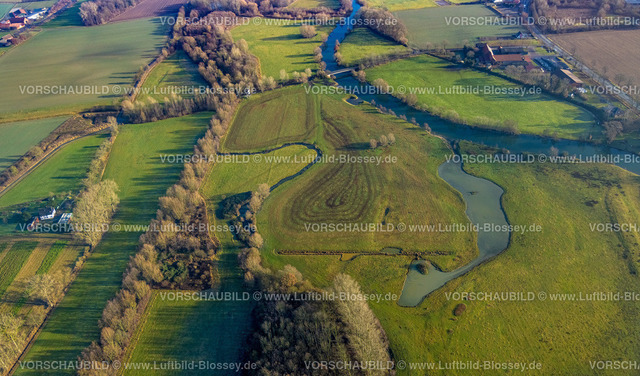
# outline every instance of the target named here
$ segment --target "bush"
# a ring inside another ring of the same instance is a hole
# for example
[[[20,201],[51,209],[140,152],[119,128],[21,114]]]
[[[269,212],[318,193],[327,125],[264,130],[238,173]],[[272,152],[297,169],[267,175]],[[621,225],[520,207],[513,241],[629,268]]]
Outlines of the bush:
[[[300,28],[300,34],[301,34],[303,38],[313,38],[317,33],[315,27],[312,25],[302,25]]]
[[[455,316],[460,316],[466,311],[467,307],[464,303],[461,303],[455,306],[453,313]]]

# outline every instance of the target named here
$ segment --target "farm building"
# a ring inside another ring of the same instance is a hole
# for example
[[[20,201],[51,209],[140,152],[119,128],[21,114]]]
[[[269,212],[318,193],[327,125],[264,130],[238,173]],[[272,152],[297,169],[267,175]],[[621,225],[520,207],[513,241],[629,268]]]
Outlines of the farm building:
[[[534,69],[533,63],[530,56],[526,52],[522,53],[521,47],[515,47],[515,49],[499,47],[494,52],[494,48],[485,43],[482,47],[482,59],[485,64],[498,65],[504,66],[509,65],[523,65],[528,70]]]
[[[533,37],[529,34],[524,33],[521,31],[520,31],[512,36],[514,37],[512,38],[517,39],[529,39]]]
[[[63,213],[58,222],[58,224],[65,224],[69,223],[70,220],[72,216],[72,213]]]
[[[578,88],[583,86],[584,82],[577,77],[574,73],[567,69],[559,69],[556,74],[560,77],[564,79],[568,79],[570,82],[571,86]]]
[[[28,20],[34,21],[43,18],[46,12],[47,12],[47,8],[39,8],[41,9],[36,9],[31,12],[27,17]]]
[[[24,27],[28,24],[28,20],[23,17],[19,17],[15,18],[13,17],[9,19],[4,21],[0,21],[0,29],[8,30],[13,29],[15,30],[20,29]]]
[[[46,220],[53,219],[55,216],[56,212],[55,208],[51,207],[45,207],[47,208],[43,208],[39,209],[39,216],[40,220]]]
[[[27,11],[21,8],[15,8],[11,10],[10,10],[8,14],[10,18],[14,18],[25,17],[27,16]]]
[[[562,62],[558,57],[555,56],[551,57],[539,57],[534,59],[535,62],[547,71],[553,72],[562,69],[567,69],[569,68],[567,64]]]

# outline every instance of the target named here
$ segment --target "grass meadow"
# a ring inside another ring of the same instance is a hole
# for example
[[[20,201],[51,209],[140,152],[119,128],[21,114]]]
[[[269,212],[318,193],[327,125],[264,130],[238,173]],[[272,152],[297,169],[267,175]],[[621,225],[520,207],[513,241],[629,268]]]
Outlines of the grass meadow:
[[[97,134],[75,140],[64,146],[39,165],[9,190],[0,197],[0,207],[6,207],[30,201],[46,198],[52,193],[57,194],[68,192],[77,193],[81,187],[82,181],[86,176],[89,166],[99,146],[107,136],[103,134]]]
[[[65,121],[68,117],[55,117],[49,118],[0,124],[0,170],[7,168],[29,150],[33,146],[37,144],[56,128]]]
[[[399,45],[390,39],[384,38],[373,32],[369,29],[364,27],[358,27],[348,34],[341,44],[340,51],[343,57],[343,61],[344,65],[349,66],[357,65],[363,59],[372,55],[378,55],[382,56],[409,51],[406,47]]]
[[[250,322],[250,302],[198,300],[172,300],[168,298],[175,291],[155,291],[145,313],[140,330],[135,334],[131,346],[135,346],[127,362],[141,364],[159,364],[172,361],[179,362],[183,361],[233,363],[239,362],[243,336],[247,334]],[[139,369],[127,369],[121,373],[126,376],[149,375],[149,370]],[[175,369],[153,370],[153,375],[176,375]],[[201,375],[203,370],[186,370],[180,370],[179,375]]]
[[[0,57],[0,85],[3,89],[0,93],[0,119],[27,118],[33,116],[53,115],[77,111],[98,104],[110,104],[123,95],[124,89],[132,85],[133,78],[139,68],[153,59],[166,39],[165,28],[158,19],[141,19],[132,21],[93,27],[48,27],[17,48],[12,49]],[[29,66],[29,74],[24,74],[25,65]]]
[[[283,68],[289,75],[295,72],[303,72],[307,67],[315,72],[318,66],[313,57],[313,50],[321,44],[321,33],[327,34],[332,30],[332,26],[316,26],[317,34],[314,38],[305,39],[301,36],[299,29],[302,23],[293,21],[253,18],[249,23],[238,26],[231,30],[234,40],[246,39],[251,53],[259,58],[263,76],[270,76],[280,81],[280,72]]]
[[[585,110],[547,95],[524,92],[517,92],[512,90],[524,90],[522,86],[509,82],[501,78],[453,64],[447,61],[426,55],[394,62],[367,70],[367,78],[370,82],[380,77],[394,87],[406,86],[408,94],[411,90],[425,90],[417,96],[418,102],[436,113],[458,114],[459,118],[469,124],[481,124],[489,120],[502,122],[508,120],[515,121],[520,132],[539,135],[547,131],[552,134],[556,131],[559,137],[574,139],[590,134],[599,135],[602,130],[596,126],[594,117]],[[471,92],[470,88],[480,90],[476,93]],[[485,88],[491,89],[485,92]]]
[[[107,232],[86,263],[64,298],[54,312],[24,360],[62,360],[75,359],[85,347],[98,338],[99,332],[97,323],[108,300],[114,295],[121,283],[122,274],[131,255],[135,253],[141,231],[137,229],[128,230],[123,226],[134,225],[147,225],[155,214],[158,199],[168,187],[176,182],[183,168],[182,164],[161,163],[161,154],[181,154],[190,153],[197,137],[203,133],[208,125],[210,113],[201,113],[193,115],[144,124],[122,126],[111,153],[103,179],[114,179],[120,188],[119,196],[121,201],[113,222],[121,225],[123,230],[119,232]],[[16,374],[43,375],[46,371],[21,369]],[[48,370],[50,374],[60,374],[60,370]],[[72,374],[71,369],[64,374]]]
[[[0,3],[0,18],[4,17],[13,7],[14,9],[14,3]]]
[[[194,96],[192,92],[182,92],[186,89],[198,90],[203,87],[208,87],[208,85],[200,75],[197,67],[184,52],[180,50],[156,66],[149,75],[142,86],[141,92],[136,99],[141,100],[152,98],[157,101],[161,102],[172,93],[179,95],[184,98],[190,98]]]
[[[442,233],[437,234],[388,232],[313,232],[306,228],[312,225],[329,222],[333,225],[372,223],[388,225],[409,224],[429,224],[441,222],[466,223],[464,204],[458,194],[434,174],[448,150],[439,139],[428,137],[426,133],[407,123],[391,117],[378,114],[376,110],[366,106],[359,110],[344,102],[342,98],[307,94],[302,87],[293,87],[253,97],[242,106],[226,137],[223,149],[237,151],[242,147],[251,150],[276,146],[285,142],[302,141],[316,144],[323,152],[325,160],[312,167],[294,181],[287,182],[274,191],[262,210],[259,218],[259,227],[265,240],[265,250],[371,252],[393,247],[416,252],[443,251],[458,248],[459,252],[430,258],[446,269],[471,257],[476,252],[475,239],[472,235],[460,237]],[[392,147],[369,150],[369,139],[393,133],[397,141]],[[377,163],[343,163],[348,158],[379,157],[389,162]],[[413,197],[410,202],[401,197]]]
[[[340,3],[336,0],[296,0],[287,7],[292,8],[311,9],[321,7],[325,7],[331,9],[336,9],[340,8]]]
[[[237,112],[234,123],[241,126],[232,126],[223,140],[223,151],[238,152],[257,151],[278,146],[290,142],[312,142],[320,137],[319,97],[314,95],[307,95],[301,86],[294,86],[253,96],[243,103],[243,110]]]
[[[416,308],[402,308],[392,301],[370,304],[387,333],[395,359],[410,362],[494,361],[499,362],[541,362],[543,373],[562,375],[596,375],[600,371],[591,369],[589,361],[601,359],[635,359],[639,344],[629,336],[638,331],[638,306],[634,302],[592,301],[558,301],[537,298],[531,301],[464,301],[468,308],[462,316],[454,317],[453,310],[461,301],[447,299],[447,294],[455,292],[544,292],[548,298],[555,293],[578,293],[638,291],[640,283],[629,271],[628,258],[638,261],[631,243],[625,244],[616,234],[590,231],[590,223],[607,223],[621,213],[637,213],[640,203],[637,191],[638,178],[615,167],[602,165],[563,165],[484,164],[466,166],[472,174],[491,179],[505,189],[503,204],[511,224],[542,225],[542,232],[513,233],[509,248],[502,254],[435,292]],[[340,261],[339,256],[283,256],[268,252],[264,254],[266,264],[275,268],[291,263],[317,286],[328,286],[337,272],[345,272],[358,280],[366,293],[400,294],[410,259],[399,257],[358,257],[349,261]],[[433,374],[466,375],[469,370],[448,370]],[[422,375],[424,371],[399,370],[397,375]],[[608,208],[614,201],[619,203],[614,214]]]
[[[23,2],[16,4],[16,5],[21,7],[27,10],[30,10],[42,8],[49,8],[54,5],[56,1],[54,0],[48,0],[44,1]]]
[[[368,0],[367,3],[370,7],[377,7],[386,8],[391,11],[412,10],[416,10],[424,8],[437,7],[437,0]]]
[[[394,14],[405,24],[408,29],[409,47],[426,48],[440,46],[445,42],[447,48],[460,47],[466,42],[474,44],[482,37],[486,38],[493,37],[508,37],[522,30],[519,26],[515,25],[504,24],[504,20],[500,19],[498,15],[490,10],[486,6],[479,4],[457,5],[442,7],[398,11]]]

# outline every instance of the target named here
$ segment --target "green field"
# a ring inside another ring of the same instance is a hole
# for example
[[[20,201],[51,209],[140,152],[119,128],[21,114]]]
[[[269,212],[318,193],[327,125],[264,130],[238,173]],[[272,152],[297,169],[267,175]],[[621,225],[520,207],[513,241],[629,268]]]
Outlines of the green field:
[[[514,233],[509,248],[501,255],[434,293],[417,308],[402,308],[393,302],[371,303],[389,338],[395,359],[410,362],[496,361],[501,362],[542,362],[542,374],[569,375],[590,375],[603,374],[590,368],[589,360],[612,359],[636,359],[639,345],[632,335],[639,330],[638,315],[640,311],[635,302],[593,301],[562,302],[536,299],[532,301],[465,301],[468,311],[456,319],[451,312],[460,301],[447,300],[446,294],[453,292],[514,292],[577,293],[638,291],[640,283],[635,276],[630,275],[625,253],[635,249],[633,244],[623,245],[616,234],[590,231],[590,223],[608,223],[620,213],[637,214],[640,202],[637,192],[637,177],[613,167],[589,165],[552,166],[503,164],[466,165],[472,173],[491,179],[505,189],[503,204],[511,224],[542,224],[542,232]],[[267,265],[276,268],[291,263],[317,286],[328,286],[336,273],[345,272],[355,277],[361,284],[365,293],[394,293],[400,295],[409,259],[396,257],[361,257],[351,261],[339,261],[339,256],[279,256],[265,252]],[[433,373],[451,375],[469,375],[469,370],[450,370]],[[401,375],[423,375],[424,371],[407,370],[397,372]],[[615,214],[607,207],[618,207]],[[592,200],[597,203],[593,206],[586,204]]]
[[[428,48],[441,47],[446,40],[446,48],[461,47],[465,42],[475,44],[482,37],[508,37],[522,30],[519,26],[507,24],[493,12],[483,5],[474,4],[470,5],[451,6],[404,11],[400,11],[395,14],[405,25],[408,29],[409,46],[419,48]]]
[[[29,257],[31,253],[37,245],[37,242],[27,241],[23,241],[14,243],[0,262],[0,297],[2,297],[7,289]]]
[[[331,9],[336,9],[340,8],[340,3],[336,0],[296,0],[287,7],[290,8],[294,8],[311,9],[321,7],[325,7]]]
[[[284,177],[295,174],[316,157],[316,152],[303,146],[293,145],[270,153],[259,156],[259,160],[252,157],[237,163],[226,163],[222,162],[215,166],[210,178],[216,183],[205,184],[201,190],[204,196],[217,202],[223,197],[255,190],[260,184],[266,183],[272,186]]]
[[[0,85],[3,89],[0,95],[0,110],[2,118],[18,117],[16,112],[61,113],[82,109],[97,104],[110,104],[122,95],[125,91],[116,92],[119,88],[130,87],[134,76],[140,66],[144,65],[154,58],[159,48],[166,39],[164,28],[158,19],[140,19],[131,21],[94,27],[54,27],[46,28],[19,48],[12,49],[0,58]],[[25,63],[29,65],[29,74],[24,74]]]
[[[373,55],[377,55],[382,56],[405,52],[409,50],[405,47],[400,45],[389,39],[384,38],[373,32],[369,29],[364,27],[358,27],[346,36],[340,47],[340,52],[343,57],[343,64],[347,66],[352,66],[356,65],[363,59]]]
[[[89,165],[98,147],[107,135],[101,134],[84,137],[71,142],[60,149],[38,166],[18,183],[0,197],[0,207],[5,207],[48,197],[51,193],[58,194],[71,191],[77,193],[88,170]]]
[[[320,127],[318,96],[306,95],[303,87],[297,86],[266,93],[257,96],[253,96],[245,102],[243,106],[246,110],[237,112],[235,123],[250,125],[241,127],[236,126],[231,128],[223,141],[223,147],[225,151],[240,152],[257,151],[291,142],[308,142],[316,139],[321,131]]]
[[[44,274],[49,272],[49,271],[57,260],[60,255],[67,245],[67,240],[59,240],[54,243],[48,251],[46,255],[38,269],[37,268],[36,274]]]
[[[245,337],[248,333],[252,303],[248,301],[200,301],[170,300],[166,298],[166,291],[156,292],[145,313],[145,317],[129,350],[128,362],[145,363],[187,360],[217,362],[235,362],[239,360]],[[259,162],[252,159],[250,163],[216,163],[200,191],[206,200],[211,223],[221,226],[225,221],[216,218],[215,212],[221,199],[228,196],[253,190],[261,183],[275,184],[281,179],[294,174],[304,167],[305,163],[272,162],[271,158],[300,158],[314,156],[315,152],[301,146],[292,146],[263,155]],[[240,269],[236,257],[239,246],[229,232],[220,231],[214,234],[221,242],[218,266],[221,278],[221,285],[218,291],[243,293],[243,273]],[[145,370],[129,370],[124,375],[145,375]],[[173,374],[169,371],[161,371],[154,374],[165,375]]]
[[[185,89],[197,90],[208,87],[207,83],[202,78],[198,71],[198,67],[192,61],[184,52],[180,50],[162,62],[154,68],[145,81],[142,87],[141,92],[136,99],[143,100],[150,97],[158,101],[162,101],[173,93],[177,94],[184,98],[192,98],[194,94]]]
[[[165,362],[200,361],[228,363],[239,361],[242,342],[241,337],[231,336],[239,334],[234,328],[241,328],[246,331],[250,321],[250,310],[240,308],[244,302],[226,302],[187,300],[171,300],[161,297],[170,291],[155,291],[144,318],[144,328],[136,334],[135,349],[128,361],[137,364],[161,364]],[[150,371],[142,369],[130,369],[123,372],[126,376],[139,375],[148,375]],[[180,370],[179,375],[202,375],[203,370]],[[176,370],[154,370],[153,375],[176,375]]]
[[[48,0],[44,1],[24,2],[18,4],[16,4],[26,10],[30,10],[42,8],[49,8],[53,6],[56,2],[56,0]]]
[[[43,28],[53,28],[73,26],[83,27],[84,26],[81,18],[79,14],[79,9],[82,1],[78,1],[78,2],[62,11],[57,14],[55,18],[42,25]]]
[[[313,60],[313,50],[320,45],[321,41],[320,33],[328,34],[333,28],[329,26],[316,26],[317,34],[314,38],[305,39],[301,36],[299,30],[301,23],[294,21],[263,19],[261,23],[252,23],[235,27],[231,30],[234,40],[246,39],[252,54],[259,58],[263,76],[270,76],[280,81],[280,72],[283,68],[289,74],[296,72],[302,72],[308,67],[315,72],[319,65]]]
[[[366,3],[371,7],[379,7],[386,8],[391,11],[413,10],[430,7],[437,7],[437,0],[367,0]]]
[[[14,9],[14,3],[0,3],[0,18],[3,18],[13,7]]]
[[[107,233],[87,261],[66,295],[53,314],[24,360],[60,360],[75,359],[90,342],[97,339],[99,334],[98,322],[108,299],[112,298],[121,284],[122,275],[131,255],[135,253],[141,231],[125,231],[124,225],[147,225],[154,216],[158,205],[158,199],[168,187],[176,182],[183,168],[182,164],[161,163],[161,154],[182,154],[191,152],[197,137],[203,133],[208,124],[211,113],[200,113],[195,115],[144,124],[122,126],[111,153],[103,179],[114,179],[119,186],[120,205],[113,221],[121,224],[124,231]],[[17,374],[42,375],[47,371],[20,369]],[[49,374],[60,374],[60,370],[49,370]],[[72,374],[71,369],[64,373]]]
[[[464,123],[475,125],[494,122],[500,123],[509,120],[514,120],[520,133],[542,134],[546,131],[557,132],[559,137],[576,139],[591,134],[598,137],[602,130],[595,125],[594,118],[583,109],[543,94],[534,94],[518,92],[485,91],[485,88],[504,90],[525,89],[522,87],[495,76],[465,68],[431,56],[425,55],[394,62],[367,70],[367,79],[371,81],[380,77],[394,87],[406,86],[408,94],[411,90],[424,90],[422,94],[417,94],[418,102],[426,106],[429,111],[439,115],[454,111]],[[474,93],[468,88],[480,90]],[[448,90],[464,90],[457,92]]]
[[[55,117],[26,121],[0,124],[0,170],[7,168],[29,150],[29,148],[37,144],[68,118],[64,117]]]
[[[258,227],[265,230],[265,250],[371,252],[393,247],[415,252],[457,250],[448,255],[432,256],[432,260],[447,269],[471,257],[476,251],[473,235],[463,236],[441,233],[436,234],[388,232],[310,231],[307,227],[327,223],[342,226],[348,224],[374,223],[394,226],[403,223],[431,224],[441,222],[466,223],[464,204],[458,194],[434,174],[448,151],[438,139],[429,137],[415,127],[392,117],[380,115],[369,107],[365,107],[360,111],[338,98],[305,94],[303,87],[293,87],[256,96],[244,103],[226,137],[224,148],[237,151],[241,148],[252,149],[277,146],[285,142],[304,141],[318,145],[327,159],[314,166],[293,182],[287,182],[274,192],[263,208]],[[393,132],[397,141],[392,147],[368,150],[368,141]],[[389,162],[375,163],[343,163],[345,158],[379,157]],[[412,197],[411,202],[401,198],[399,191],[403,197]]]

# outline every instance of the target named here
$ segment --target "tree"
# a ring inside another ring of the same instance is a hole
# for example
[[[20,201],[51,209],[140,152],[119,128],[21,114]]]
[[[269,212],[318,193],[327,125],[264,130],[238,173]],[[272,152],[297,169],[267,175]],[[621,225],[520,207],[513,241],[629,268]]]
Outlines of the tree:
[[[75,235],[93,247],[99,243],[108,224],[119,203],[119,199],[117,195],[118,187],[114,180],[106,180],[99,183],[91,185],[84,191],[80,195],[73,213],[73,221],[76,225],[76,230]]]
[[[387,137],[388,136],[383,135],[381,137],[380,135],[379,144],[383,147],[385,147],[389,145],[389,141]]]
[[[373,149],[377,148],[378,145],[377,140],[373,139],[370,139],[369,144],[370,148]]]
[[[280,72],[280,79],[284,81],[285,81],[289,80],[289,76],[285,69],[281,69]]]
[[[303,25],[301,26],[300,27],[300,34],[301,34],[303,38],[312,38],[317,34],[315,26],[311,25]]]
[[[0,315],[0,339],[4,339],[0,343],[5,342],[4,338],[12,343],[16,351],[20,351],[20,345],[23,341],[24,337],[20,330],[23,324],[23,320],[10,313],[4,313]]]
[[[333,284],[329,290],[339,297],[349,297],[348,299],[340,298],[334,301],[339,315],[342,320],[345,324],[350,346],[354,352],[357,359],[361,361],[390,361],[388,346],[386,342],[386,336],[378,320],[371,310],[366,300],[362,298],[363,294],[358,283],[348,275],[344,274],[338,274],[335,278]]]
[[[28,280],[28,283],[26,293],[29,298],[35,300],[41,300],[46,303],[47,306],[51,306],[59,299],[62,294],[63,287],[63,281],[49,274],[36,274]]]
[[[393,133],[389,133],[387,137],[389,144],[394,144],[396,141],[395,137]]]

